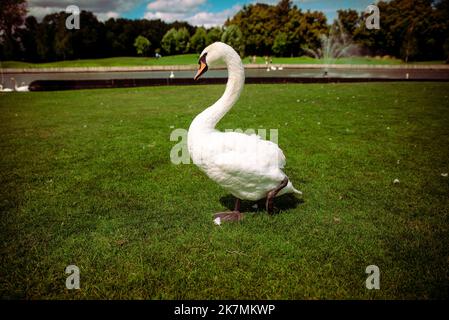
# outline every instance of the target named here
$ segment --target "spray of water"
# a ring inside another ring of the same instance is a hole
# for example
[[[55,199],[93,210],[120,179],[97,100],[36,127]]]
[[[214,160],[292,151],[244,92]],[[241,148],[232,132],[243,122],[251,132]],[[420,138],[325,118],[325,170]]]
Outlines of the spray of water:
[[[328,65],[332,63],[336,59],[343,57],[353,56],[357,55],[359,51],[359,47],[353,43],[352,39],[349,35],[344,32],[344,28],[339,20],[330,27],[329,34],[322,34],[320,37],[320,47],[314,50],[306,47],[302,49],[304,49],[306,53],[317,59],[322,60],[325,67],[325,74],[327,74]]]

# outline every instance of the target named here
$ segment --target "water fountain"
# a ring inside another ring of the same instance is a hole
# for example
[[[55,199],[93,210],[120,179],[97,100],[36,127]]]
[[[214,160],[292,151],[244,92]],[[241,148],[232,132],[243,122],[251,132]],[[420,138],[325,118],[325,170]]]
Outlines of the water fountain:
[[[305,52],[317,59],[322,60],[325,66],[323,76],[328,76],[329,72],[329,65],[337,59],[343,57],[352,56],[357,55],[359,51],[359,47],[354,43],[349,35],[344,32],[344,28],[338,19],[331,27],[328,35],[324,34],[320,35],[320,47],[314,50],[303,46]]]

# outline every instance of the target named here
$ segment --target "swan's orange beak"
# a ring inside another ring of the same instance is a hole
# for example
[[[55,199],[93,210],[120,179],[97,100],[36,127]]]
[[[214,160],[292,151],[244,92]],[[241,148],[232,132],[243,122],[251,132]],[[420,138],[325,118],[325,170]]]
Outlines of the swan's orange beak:
[[[199,68],[196,75],[195,74],[194,80],[196,80],[208,70],[208,67],[206,61],[206,54],[205,54],[200,58],[199,63]]]

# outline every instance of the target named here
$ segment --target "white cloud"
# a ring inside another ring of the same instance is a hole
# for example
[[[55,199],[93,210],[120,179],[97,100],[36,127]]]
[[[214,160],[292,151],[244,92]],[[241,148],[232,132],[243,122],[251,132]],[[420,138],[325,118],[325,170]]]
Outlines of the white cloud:
[[[101,20],[120,16],[119,12],[129,11],[143,0],[65,0],[28,0],[28,7],[29,15],[33,15],[40,20],[46,15],[51,13],[65,11],[65,8],[70,5],[74,5],[78,6],[80,10],[84,10],[93,12]]]
[[[223,25],[227,18],[229,18],[236,14],[241,8],[241,6],[237,5],[230,9],[224,10],[220,12],[199,12],[191,17],[187,18],[187,21],[193,25],[198,26],[204,26],[207,28],[219,25]]]
[[[162,12],[166,13],[168,12],[181,13],[185,13],[190,12],[197,9],[207,1],[205,0],[157,0],[148,4],[147,9],[151,11]]]
[[[172,22],[178,20],[178,21],[185,20],[186,16],[184,13],[161,12],[160,12],[149,12],[145,13],[144,18],[149,20],[160,19],[167,22]]]
[[[110,12],[102,13],[97,13],[96,15],[99,21],[105,21],[111,18],[117,18],[121,15],[117,12],[109,11]]]
[[[209,12],[205,10],[204,5],[206,5],[207,0],[157,0],[148,4],[147,9],[148,11],[145,13],[144,18],[149,19],[160,19],[167,22],[180,21],[186,21],[195,26],[204,26],[208,28],[214,26],[221,25],[225,22],[227,18],[231,17],[242,8],[240,5],[236,5],[229,9],[218,12]]]
[[[56,12],[63,11],[63,9],[59,7],[29,7],[28,10],[28,15],[31,15],[35,17],[39,20],[41,20],[45,15],[50,14]]]

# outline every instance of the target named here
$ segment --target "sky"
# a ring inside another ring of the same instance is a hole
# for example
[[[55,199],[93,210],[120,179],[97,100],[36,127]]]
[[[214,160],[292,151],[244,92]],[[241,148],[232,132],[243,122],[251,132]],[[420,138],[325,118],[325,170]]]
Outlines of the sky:
[[[115,18],[120,17],[134,19],[161,19],[165,21],[170,22],[177,20],[182,21],[187,21],[193,25],[209,27],[218,25],[222,25],[227,18],[231,17],[241,9],[244,4],[259,3],[276,4],[279,0],[28,0],[28,6],[29,14],[35,16],[39,19],[48,14],[54,12],[64,11],[67,6],[72,5],[78,6],[82,10],[93,11],[101,21],[111,18]],[[373,4],[375,0],[294,0],[293,3],[303,10],[318,10],[323,12],[327,17],[330,22],[336,17],[338,9],[346,9],[351,8],[362,12],[369,4]]]

